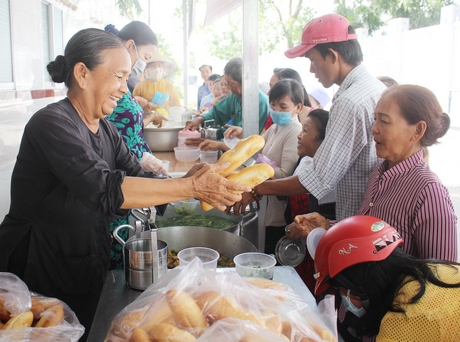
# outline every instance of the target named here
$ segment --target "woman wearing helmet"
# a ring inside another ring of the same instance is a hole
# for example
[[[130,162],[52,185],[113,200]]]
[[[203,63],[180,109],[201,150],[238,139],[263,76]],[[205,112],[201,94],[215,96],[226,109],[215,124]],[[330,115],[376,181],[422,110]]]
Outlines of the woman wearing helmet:
[[[325,232],[314,251],[316,287],[315,294],[320,294],[329,286],[335,287],[341,296],[345,308],[354,315],[354,320],[349,320],[349,328],[355,332],[357,337],[371,338],[376,336],[376,341],[460,341],[460,263],[429,259],[417,259],[404,252],[400,247],[403,241],[398,231],[380,219],[370,216],[354,216],[341,221]]]

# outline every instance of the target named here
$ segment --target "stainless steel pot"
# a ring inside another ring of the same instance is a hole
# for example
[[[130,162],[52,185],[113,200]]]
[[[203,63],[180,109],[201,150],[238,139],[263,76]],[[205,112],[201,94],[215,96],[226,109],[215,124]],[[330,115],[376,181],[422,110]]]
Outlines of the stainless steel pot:
[[[205,139],[217,140],[221,140],[223,137],[223,133],[221,128],[219,127],[206,127],[201,130],[201,137]]]
[[[153,283],[152,264],[152,247],[150,235],[150,231],[143,232],[130,238],[126,242],[118,235],[118,231],[122,229],[129,229],[135,232],[135,228],[130,225],[121,225],[116,228],[113,233],[114,238],[123,246],[123,261],[126,283],[128,287],[139,290],[144,290]],[[168,247],[167,243],[160,239],[157,241],[158,257],[158,277],[167,272],[167,253]]]
[[[143,132],[145,141],[146,141],[152,151],[157,152],[162,152],[173,151],[174,147],[178,146],[178,137],[179,131],[183,130],[185,126],[182,124],[177,127],[164,127],[160,128],[150,127],[145,127]]]
[[[211,248],[230,258],[232,258],[239,254],[247,252],[257,252],[256,247],[248,240],[240,236],[225,231],[202,227],[182,226],[176,227],[159,228],[157,234],[159,239],[166,242],[170,250],[174,249],[178,251],[190,247],[206,247]]]
[[[245,227],[250,227],[253,221],[258,219],[258,211],[250,212],[245,215],[239,215],[227,214],[223,212],[213,209],[209,211],[205,211],[198,205],[195,210],[194,216],[195,215],[214,216],[234,222],[234,225],[230,227],[225,229],[220,230],[225,231],[232,233],[243,236]],[[169,205],[162,216],[157,216],[156,219],[157,223],[160,223],[163,218],[180,217],[186,218],[188,216],[181,216],[174,212],[174,205]]]

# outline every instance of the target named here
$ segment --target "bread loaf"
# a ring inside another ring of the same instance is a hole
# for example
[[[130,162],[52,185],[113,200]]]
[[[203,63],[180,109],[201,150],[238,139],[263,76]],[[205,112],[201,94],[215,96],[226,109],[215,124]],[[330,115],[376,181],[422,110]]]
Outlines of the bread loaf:
[[[59,324],[64,321],[64,311],[62,305],[58,304],[50,308],[44,312],[43,313],[41,319],[37,322],[36,327],[50,327],[55,326]]]
[[[330,331],[318,325],[314,324],[310,324],[311,328],[319,335],[322,341],[335,342],[337,342],[337,340],[332,334]]]
[[[262,326],[261,322],[256,318],[254,314],[244,312],[232,298],[223,295],[218,292],[214,291],[208,291],[199,295],[196,299],[197,304],[201,308],[203,312],[207,317],[211,317],[213,321],[215,321],[227,318],[233,318],[250,321],[259,325]]]
[[[226,177],[229,180],[248,186],[252,188],[262,183],[266,180],[274,176],[274,169],[270,165],[266,164],[258,164],[247,167],[240,171],[232,173]],[[208,211],[213,207],[211,205],[205,202],[201,202],[203,210]],[[236,193],[241,193],[240,191]]]
[[[10,313],[6,308],[4,304],[4,300],[2,299],[0,299],[0,320],[4,321],[8,321],[10,318]]]
[[[139,328],[135,328],[137,329],[134,329],[130,339],[129,338],[129,342],[150,342],[152,341],[147,333],[143,330]]]
[[[17,329],[31,327],[33,320],[33,314],[31,311],[27,311],[16,316],[11,317],[8,321],[4,326],[3,328],[4,330]]]
[[[124,316],[122,322],[121,320],[120,327],[124,330],[129,331],[136,327],[139,323],[144,317],[148,309],[148,307],[143,307],[130,312],[125,316]]]
[[[197,340],[193,335],[186,331],[180,329],[170,324],[165,323],[161,323],[154,326],[149,333],[150,338],[154,341],[163,342],[193,342]]]
[[[190,295],[185,292],[178,290],[169,290],[166,294],[166,299],[168,303],[174,319],[179,326],[187,329],[190,328],[198,328],[199,330],[203,329],[208,325],[200,309],[194,299]]]
[[[266,180],[274,176],[274,169],[270,165],[266,164],[257,164],[245,168],[239,172],[235,172],[226,177],[229,180],[248,186],[252,188],[260,184]]]
[[[218,162],[228,162],[231,164],[226,168],[216,172],[224,177],[227,176],[240,167],[243,163],[260,150],[264,147],[265,141],[263,137],[259,135],[252,135],[245,139],[239,140],[235,147],[227,151],[219,158]]]
[[[253,155],[264,147],[265,141],[263,137],[259,135],[253,135],[245,139],[240,140],[234,147],[226,152],[219,158],[218,162],[228,162],[231,164],[229,166],[222,170],[216,172],[224,177],[226,177],[241,166],[241,165]],[[201,201],[200,203],[203,210],[208,211],[213,208],[211,204]]]
[[[45,311],[45,308],[41,301],[36,298],[32,297],[31,299],[32,303],[31,310],[29,310],[33,313],[34,317],[35,320],[39,320],[41,318],[41,314]]]
[[[245,280],[249,283],[260,288],[265,289],[269,289],[269,288],[278,290],[282,291],[286,291],[287,289],[286,285],[283,284],[278,282],[264,278],[246,278]]]
[[[151,307],[146,314],[145,319],[143,319],[143,324],[138,327],[142,329],[147,332],[151,330],[154,325],[161,323],[168,323],[172,324],[175,322],[170,308],[164,296],[160,298],[156,299],[154,303]]]

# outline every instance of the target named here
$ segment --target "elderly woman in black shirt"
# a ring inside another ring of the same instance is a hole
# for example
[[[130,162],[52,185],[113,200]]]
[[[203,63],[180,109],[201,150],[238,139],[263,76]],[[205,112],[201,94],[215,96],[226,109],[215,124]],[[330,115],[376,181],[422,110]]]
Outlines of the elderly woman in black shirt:
[[[131,71],[131,61],[128,52],[120,39],[110,33],[96,29],[85,29],[74,35],[67,44],[64,56],[59,56],[47,66],[54,83],[64,82],[68,87],[67,99],[51,104],[34,114],[26,126],[12,177],[10,210],[0,227],[0,270],[14,273],[24,280],[31,290],[47,296],[56,297],[66,302],[75,313],[88,333],[108,268],[110,242],[109,219],[126,214],[126,209],[147,207],[194,197],[205,200],[221,210],[242,198],[229,190],[251,191],[247,187],[228,181],[214,172],[224,165],[206,165],[189,173],[190,177],[179,179],[149,179],[152,175],[143,172],[136,158],[129,150],[113,125],[103,118],[114,111],[119,99],[128,91],[127,81]]]

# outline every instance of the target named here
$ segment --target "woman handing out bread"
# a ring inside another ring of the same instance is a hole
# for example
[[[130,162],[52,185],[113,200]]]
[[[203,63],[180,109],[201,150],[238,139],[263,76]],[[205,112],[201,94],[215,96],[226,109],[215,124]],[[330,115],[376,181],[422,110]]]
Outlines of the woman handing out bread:
[[[25,128],[11,183],[11,208],[0,227],[0,270],[16,274],[26,283],[31,291],[63,300],[75,313],[88,334],[108,268],[110,243],[109,220],[126,214],[126,209],[147,207],[195,197],[204,200],[220,210],[242,198],[237,192],[251,191],[249,187],[228,180],[216,173],[228,164],[206,165],[190,170],[187,178],[159,180],[147,178],[153,175],[143,172],[136,158],[129,150],[113,125],[104,118],[111,114],[122,96],[128,92],[127,82],[132,66],[129,54],[121,40],[113,34],[97,29],[84,29],[75,34],[67,44],[64,56],[60,55],[47,67],[54,82],[65,83],[68,88],[67,98],[47,106],[34,114]]]

